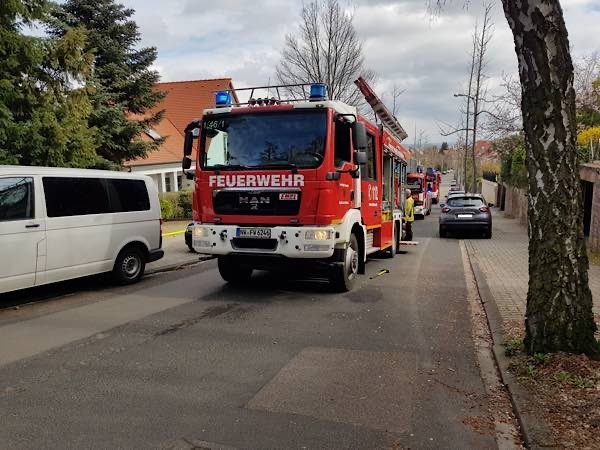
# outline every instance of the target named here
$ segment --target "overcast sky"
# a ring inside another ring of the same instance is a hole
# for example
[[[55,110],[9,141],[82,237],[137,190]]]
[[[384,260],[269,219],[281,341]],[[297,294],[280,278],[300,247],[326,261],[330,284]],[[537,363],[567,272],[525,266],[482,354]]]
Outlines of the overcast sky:
[[[409,133],[408,143],[412,143],[415,126],[426,133],[430,142],[437,143],[447,139],[439,135],[438,121],[453,123],[458,121],[458,102],[452,94],[463,90],[466,83],[471,37],[475,23],[482,13],[482,0],[471,0],[468,9],[463,8],[464,0],[448,0],[449,5],[435,19],[427,10],[427,0],[355,0],[354,24],[364,44],[366,65],[377,74],[376,90],[383,97],[390,93],[393,83],[407,91],[402,95],[399,119]],[[125,5],[136,10],[135,18],[143,37],[142,45],[158,47],[157,67],[165,81],[228,77],[233,78],[235,88],[273,83],[274,69],[278,62],[285,35],[297,29],[302,0],[121,0]],[[600,0],[562,0],[570,41],[575,57],[600,49]],[[499,2],[494,3],[494,34],[489,53],[488,82],[491,89],[498,84],[502,73],[516,73],[516,60],[513,41]]]

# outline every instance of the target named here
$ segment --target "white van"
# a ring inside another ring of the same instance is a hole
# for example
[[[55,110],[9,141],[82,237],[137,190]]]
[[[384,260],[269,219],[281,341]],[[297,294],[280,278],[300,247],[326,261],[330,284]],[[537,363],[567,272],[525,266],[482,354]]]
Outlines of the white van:
[[[13,166],[0,166],[0,293],[46,284],[93,274],[112,271],[119,282],[127,284],[139,280],[144,272],[145,264],[159,259],[163,256],[161,230],[161,215],[157,190],[153,180],[146,176],[120,172],[93,170]]]

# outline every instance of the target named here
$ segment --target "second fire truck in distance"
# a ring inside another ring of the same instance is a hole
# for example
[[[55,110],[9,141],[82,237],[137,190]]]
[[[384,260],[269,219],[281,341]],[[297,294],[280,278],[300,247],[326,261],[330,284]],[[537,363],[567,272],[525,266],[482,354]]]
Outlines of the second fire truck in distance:
[[[414,202],[414,216],[423,219],[425,216],[430,214],[432,206],[432,200],[430,192],[427,191],[427,183],[426,174],[421,172],[412,172],[407,174],[407,186],[411,191]]]
[[[238,101],[241,89],[216,93],[216,108],[205,110],[201,119],[193,122],[186,128],[183,167],[190,169],[193,149],[197,149],[195,176],[193,246],[197,252],[217,255],[220,274],[227,282],[242,283],[248,281],[254,269],[273,270],[307,270],[325,275],[335,290],[342,291],[351,289],[359,274],[364,273],[367,255],[377,252],[393,257],[400,243],[402,232],[403,179],[410,154],[400,143],[406,136],[404,130],[363,79],[355,81],[381,122],[375,125],[358,114],[356,108],[327,98],[327,87],[323,84],[248,88],[249,100],[243,103]],[[310,95],[282,98],[281,92],[292,92],[296,95],[310,88]],[[256,99],[254,94],[262,89],[278,96]]]

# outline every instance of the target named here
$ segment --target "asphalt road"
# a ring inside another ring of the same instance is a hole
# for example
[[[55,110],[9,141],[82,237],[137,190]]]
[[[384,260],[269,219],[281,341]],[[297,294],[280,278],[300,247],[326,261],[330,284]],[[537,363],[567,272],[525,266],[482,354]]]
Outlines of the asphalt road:
[[[230,287],[219,278],[214,261],[150,277],[135,286],[120,288],[101,283],[86,290],[71,289],[59,299],[0,312],[0,438],[2,448],[496,448],[494,436],[486,427],[488,405],[472,342],[464,273],[458,239],[438,240],[435,214],[414,224],[415,239],[421,243],[392,259],[372,259],[353,293],[331,294],[320,280],[297,280],[290,275],[258,273],[246,288]],[[372,278],[380,269],[388,269],[390,273]]]

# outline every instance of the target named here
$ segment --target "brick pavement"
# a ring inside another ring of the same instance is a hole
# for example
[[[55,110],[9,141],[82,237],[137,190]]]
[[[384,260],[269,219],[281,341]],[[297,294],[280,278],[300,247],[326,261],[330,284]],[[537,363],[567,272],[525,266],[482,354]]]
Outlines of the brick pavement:
[[[528,281],[528,241],[526,228],[519,224],[517,220],[505,218],[502,212],[496,211],[494,215],[493,238],[489,240],[485,239],[471,239],[465,240],[465,245],[473,264],[477,264],[477,266],[484,276],[496,303],[503,320],[522,320],[525,316]],[[594,312],[600,315],[600,266],[590,266],[589,276],[591,289],[594,300]]]

